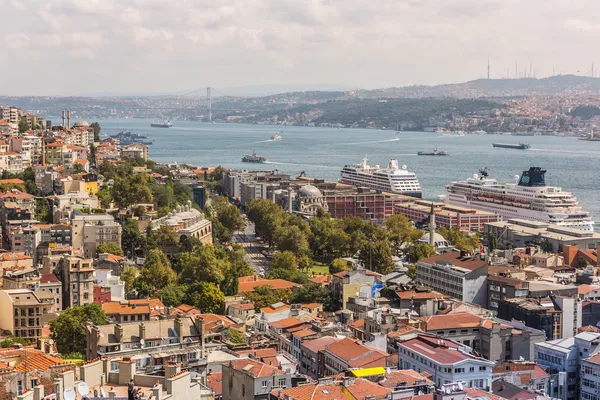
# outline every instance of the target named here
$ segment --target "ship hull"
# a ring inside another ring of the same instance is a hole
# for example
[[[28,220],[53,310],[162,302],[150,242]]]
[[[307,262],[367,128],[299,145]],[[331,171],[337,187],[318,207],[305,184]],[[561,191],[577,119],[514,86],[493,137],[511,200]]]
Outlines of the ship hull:
[[[173,126],[169,124],[159,124],[151,123],[150,127],[161,128],[169,128]]]
[[[494,143],[491,145],[495,148],[501,148],[516,149],[523,150],[528,149],[531,147],[528,145],[520,145],[506,144],[498,143]]]

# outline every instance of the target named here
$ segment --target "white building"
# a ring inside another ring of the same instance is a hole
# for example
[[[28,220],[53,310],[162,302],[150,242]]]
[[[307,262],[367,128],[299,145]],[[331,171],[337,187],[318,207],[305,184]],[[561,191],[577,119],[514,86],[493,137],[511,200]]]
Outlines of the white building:
[[[412,369],[420,373],[427,372],[432,375],[431,380],[439,387],[444,384],[459,382],[464,382],[466,387],[482,389],[487,391],[491,390],[493,368],[495,363],[476,356],[471,353],[471,348],[453,341],[422,333],[414,338],[398,342],[399,369]]]
[[[582,361],[581,365],[580,378],[581,385],[580,386],[580,400],[600,400],[600,353]]]
[[[212,224],[210,220],[206,219],[203,213],[191,206],[190,200],[186,206],[178,206],[166,216],[151,221],[151,230],[157,230],[162,226],[167,226],[175,231],[180,241],[190,237],[194,237],[206,244],[212,244]]]
[[[584,332],[573,337],[545,342],[535,344],[535,361],[551,375],[550,388],[548,394],[553,397],[565,400],[576,400],[579,384],[579,380],[578,376],[582,360],[586,359],[600,351],[600,333]]]
[[[94,283],[100,286],[110,288],[111,294],[111,301],[117,301],[124,300],[126,295],[125,290],[125,282],[121,281],[118,276],[113,276],[111,269],[96,269],[94,272]]]
[[[458,299],[462,301],[477,304],[483,306],[487,306],[487,285],[488,265],[486,261],[474,256],[473,257],[464,255],[459,252],[448,252],[420,260],[416,265],[417,283],[424,285],[441,293]]]
[[[105,214],[77,214],[71,219],[72,237],[72,244],[73,248],[83,249],[84,257],[96,257],[96,246],[102,243],[114,243],[121,246],[121,226],[117,223],[111,215]]]

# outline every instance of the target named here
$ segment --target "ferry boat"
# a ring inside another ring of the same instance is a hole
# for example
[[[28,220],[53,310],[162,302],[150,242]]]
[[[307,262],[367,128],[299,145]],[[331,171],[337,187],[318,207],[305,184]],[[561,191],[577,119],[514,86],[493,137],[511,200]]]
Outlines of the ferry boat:
[[[164,128],[168,128],[172,127],[172,122],[171,124],[170,120],[166,120],[162,122],[154,122],[150,124],[151,127]]]
[[[538,221],[590,232],[594,230],[594,224],[589,213],[582,208],[575,197],[569,192],[563,191],[561,187],[548,186],[545,181],[545,171],[538,167],[532,167],[520,175],[515,175],[515,183],[503,183],[489,177],[489,169],[483,169],[472,177],[464,181],[458,181],[446,186],[446,193],[442,198],[447,203],[500,214],[506,219],[511,219],[515,218]]]
[[[406,166],[398,167],[398,160],[392,159],[389,160],[387,168],[380,168],[377,164],[374,168],[368,165],[368,158],[366,155],[362,160],[360,164],[352,165],[346,165],[342,168],[341,173],[340,182],[361,187],[367,187],[381,191],[395,193],[420,198],[422,197],[422,192],[420,184],[415,173],[408,171]]]
[[[432,150],[433,151],[428,152],[424,151],[419,151],[417,154],[420,156],[447,156],[450,154],[446,151],[442,150],[439,150],[437,147]]]
[[[491,145],[495,148],[500,148],[519,149],[524,150],[530,148],[530,144],[527,142],[521,142],[518,144],[512,144],[498,143],[494,143]]]
[[[265,156],[259,155],[258,155],[253,151],[251,155],[246,155],[242,158],[242,162],[255,163],[263,163],[267,162],[267,158]]]

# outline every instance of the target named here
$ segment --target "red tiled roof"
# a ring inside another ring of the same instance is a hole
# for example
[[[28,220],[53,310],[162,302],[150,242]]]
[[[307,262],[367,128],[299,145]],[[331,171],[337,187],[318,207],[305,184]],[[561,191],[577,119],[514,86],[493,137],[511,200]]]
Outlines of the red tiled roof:
[[[310,329],[303,329],[293,333],[293,336],[295,336],[301,339],[308,336],[311,336],[318,333],[318,332],[315,331]]]
[[[443,340],[442,344],[438,344],[438,339],[433,337],[422,335],[420,335],[415,338],[406,340],[398,343],[400,344],[397,345],[405,347],[414,352],[442,364],[454,364],[472,358],[467,355],[462,353],[457,350],[457,345],[451,341]]]
[[[3,183],[10,184],[22,184],[26,183],[22,180],[17,178],[14,178],[10,179],[0,179],[0,184],[5,184]]]
[[[236,323],[229,318],[225,316],[213,314],[200,314],[203,320],[203,324],[205,332],[209,332],[218,326],[223,326],[225,329]]]
[[[322,307],[322,303],[302,303],[301,306],[301,308],[311,309],[315,309],[321,307]]]
[[[104,302],[102,305],[102,308],[107,315],[150,315],[150,306],[146,305],[121,304],[119,301],[112,301],[108,302]]]
[[[346,399],[346,397],[340,386],[334,383],[325,384],[311,383],[281,390],[275,390],[271,392],[271,395],[278,399],[285,399],[283,398],[299,400],[341,400]]]
[[[242,310],[250,310],[254,309],[254,304],[252,303],[240,303],[238,304],[234,304],[230,305],[230,309],[231,308]]]
[[[350,384],[344,385],[346,391],[351,395],[353,399],[360,399],[373,398],[376,400],[380,400],[387,399],[392,392],[389,388],[384,387],[365,379],[361,378],[357,378]]]
[[[317,275],[319,276],[315,276],[308,279],[311,282],[318,284],[323,284],[328,283],[332,281],[332,275]]]
[[[31,259],[32,258],[28,256],[23,253],[7,252],[3,253],[0,253],[0,261],[4,261],[21,260]]]
[[[594,355],[584,360],[586,361],[595,364],[600,365],[600,353],[598,353]]]
[[[270,314],[280,312],[290,308],[290,306],[288,305],[284,305],[276,308],[271,307],[273,306],[265,307],[261,308],[260,311]]]
[[[457,328],[457,329],[464,328],[474,328],[482,326],[489,329],[493,326],[493,321],[468,312],[460,312],[444,315],[436,315],[418,318],[425,323],[425,331],[433,331]],[[506,325],[500,325],[504,328],[510,328]]]
[[[446,298],[448,297],[436,291],[416,292],[418,291],[401,291],[396,293],[401,300],[409,300],[413,299],[418,300],[437,299]]]
[[[0,193],[0,198],[13,199],[30,199],[34,198],[34,196],[30,194],[16,190],[14,191],[9,191]]]
[[[234,369],[240,371],[244,371],[250,374],[256,378],[266,377],[276,375],[281,375],[285,374],[285,372],[277,368],[255,360],[247,359],[237,360],[231,361],[230,366]]]
[[[438,262],[451,262],[454,266],[473,271],[485,266],[487,264],[485,260],[482,260],[476,257],[460,257],[460,252],[450,252],[446,253],[443,253],[435,256],[422,259],[419,262],[432,265]]]
[[[578,329],[578,332],[591,332],[598,333],[600,332],[600,328],[591,325],[587,325]]]
[[[49,283],[60,283],[60,282],[57,277],[53,274],[41,274],[40,279],[40,284]]]
[[[263,349],[242,350],[235,352],[239,355],[252,355],[256,358],[270,357],[274,357],[277,356],[277,350],[274,348],[265,348]]]
[[[65,363],[62,359],[50,356],[50,355],[38,353],[32,356],[26,356],[20,364],[16,368],[17,371],[24,372],[32,371],[33,370],[44,371],[56,365],[60,365]]]
[[[276,290],[281,289],[290,289],[299,286],[298,284],[281,279],[267,279],[259,277],[249,276],[245,277],[239,277],[238,293],[253,292],[257,286],[270,286],[271,288]]]
[[[320,338],[304,341],[301,345],[315,353],[324,350],[330,345],[338,342],[342,339],[330,336],[325,336]]]
[[[465,388],[464,390],[467,394],[469,397],[473,398],[477,397],[478,398],[484,398],[486,397],[492,400],[505,400],[504,398],[488,392],[486,392],[476,388]]]
[[[600,286],[596,286],[587,284],[583,284],[578,286],[578,294],[584,295],[595,290],[596,290],[600,289]]]
[[[276,329],[286,329],[299,325],[303,324],[303,322],[299,320],[300,319],[293,317],[289,317],[291,318],[287,318],[277,321],[269,322],[270,326]]]
[[[366,347],[349,338],[345,338],[340,341],[332,344],[326,347],[325,351],[333,354],[342,360],[343,360],[351,367],[356,367],[356,368],[367,365],[378,360],[387,358],[389,355],[380,351]]]
[[[342,271],[334,274],[332,275],[336,277],[343,278],[349,276],[352,271],[346,270],[344,271]],[[365,270],[366,275],[369,276],[382,276],[382,275],[373,271],[369,270]]]
[[[214,394],[218,396],[222,395],[222,372],[217,372],[219,373],[211,373],[207,375],[207,386],[212,390]]]

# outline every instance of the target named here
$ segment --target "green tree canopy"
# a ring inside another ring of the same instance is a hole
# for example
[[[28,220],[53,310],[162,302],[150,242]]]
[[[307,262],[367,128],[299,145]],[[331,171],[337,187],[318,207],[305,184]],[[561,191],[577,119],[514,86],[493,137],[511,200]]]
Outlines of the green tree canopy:
[[[269,278],[274,279],[282,279],[302,284],[307,282],[308,278],[305,274],[298,270],[298,261],[295,255],[287,250],[283,252],[279,252],[274,255],[269,270]]]
[[[408,255],[409,260],[414,263],[418,262],[420,259],[430,257],[436,255],[435,249],[426,243],[418,243],[410,248]]]
[[[274,240],[278,249],[282,251],[287,251],[291,252],[298,257],[305,254],[309,253],[309,248],[308,235],[300,229],[300,227],[293,225],[288,225],[286,226],[281,226],[277,228],[274,234]]]
[[[59,353],[69,353],[78,352],[84,354],[86,353],[86,324],[89,322],[98,325],[106,324],[106,315],[100,306],[96,304],[88,304],[84,306],[77,306],[68,308],[61,313],[58,317],[50,322],[51,337],[54,341]]]
[[[114,243],[110,242],[105,242],[107,243],[102,243],[97,246],[96,250],[98,254],[107,253],[119,256],[123,256],[124,255],[123,250],[120,246]]]
[[[366,268],[382,274],[388,274],[393,271],[392,252],[389,241],[385,240],[376,240],[378,241],[364,243],[360,251],[360,260],[362,264]]]
[[[166,256],[162,251],[155,249],[149,251],[149,254],[143,266],[140,271],[140,273],[135,282],[135,287],[141,295],[145,295],[148,296],[153,295],[159,290],[167,286],[176,282],[177,276],[173,270]]]
[[[185,285],[174,283],[166,286],[158,291],[155,295],[156,298],[160,298],[164,305],[168,307],[175,307],[180,305],[184,302],[184,298],[187,296],[188,287]]]
[[[181,253],[179,259],[179,263],[181,271],[181,282],[186,283],[204,282],[219,283],[224,279],[225,274],[231,267],[229,260],[219,257],[217,249],[212,245],[208,244],[195,248],[193,252],[187,253]]]
[[[330,265],[329,270],[331,274],[332,274],[344,271],[349,269],[348,262],[345,260],[341,258],[335,258]]]
[[[249,300],[254,303],[256,312],[262,308],[267,307],[273,304],[280,302],[288,303],[292,293],[290,289],[273,289],[272,286],[266,285],[262,285],[255,287],[253,292],[244,293],[244,296]]]
[[[396,253],[402,246],[407,244],[411,244],[422,236],[423,231],[416,229],[412,223],[404,215],[396,214],[385,220],[384,225],[388,232],[391,245]]]
[[[138,272],[137,268],[133,266],[129,266],[124,268],[120,275],[119,279],[125,283],[125,293],[127,297],[132,291],[134,287],[134,283],[137,276]]]
[[[451,243],[456,248],[463,251],[468,251],[470,252],[482,245],[478,237],[474,235],[468,236],[464,233],[457,227],[453,227],[452,229],[447,229],[442,227],[437,229],[436,232],[438,233]]]
[[[301,287],[296,293],[292,295],[290,299],[291,303],[319,303],[323,304],[323,309],[326,311],[333,311],[333,292],[327,288],[320,285],[310,284]]]
[[[101,127],[99,123],[98,122],[94,122],[90,124],[90,128],[93,129],[94,135],[94,142],[98,142],[102,141],[100,139]]]
[[[190,285],[184,298],[184,302],[187,304],[192,305],[200,309],[202,313],[220,313],[223,308],[225,298],[223,294],[216,285],[206,282],[197,282]]]
[[[225,335],[228,341],[235,344],[243,344],[247,342],[246,339],[245,335],[241,332],[235,329],[228,329],[228,330]]]

